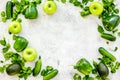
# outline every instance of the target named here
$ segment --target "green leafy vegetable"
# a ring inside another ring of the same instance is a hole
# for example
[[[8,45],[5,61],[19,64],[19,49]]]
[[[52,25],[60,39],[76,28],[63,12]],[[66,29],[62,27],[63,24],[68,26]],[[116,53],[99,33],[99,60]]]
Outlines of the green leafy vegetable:
[[[98,59],[100,60],[100,61],[104,63],[109,65],[110,64],[114,61],[109,60],[111,59],[107,57],[103,57]]]
[[[116,62],[115,64],[115,68],[118,69],[119,69],[120,65],[120,62]]]
[[[108,78],[101,78],[100,76],[96,76],[96,79],[99,80],[111,80]]]
[[[10,48],[10,44],[9,43],[7,44],[6,45],[2,50],[3,53],[6,53]]]
[[[79,13],[81,14],[80,15],[83,17],[85,17],[89,15],[90,13],[91,15],[90,11],[83,11]]]
[[[98,25],[98,32],[100,33],[104,33],[104,30],[102,26]]]
[[[120,37],[120,32],[118,32],[118,36]]]
[[[73,0],[69,0],[70,3],[73,3],[75,1]]]
[[[94,80],[94,78],[89,76],[90,75],[87,75],[83,77],[83,80]]]
[[[14,63],[19,63],[23,68],[25,65],[25,61],[20,55],[16,53],[16,54],[13,55],[11,59],[11,62]]]
[[[81,4],[82,3],[78,1],[74,1],[76,2],[73,2],[74,6],[78,6],[78,8]]]
[[[96,74],[97,72],[97,68],[96,70],[98,63],[94,61],[93,62],[94,69],[92,71],[93,74]]]
[[[6,39],[4,37],[3,40],[0,40],[0,44],[4,46],[6,46]]]
[[[66,0],[61,0],[62,3],[66,3]]]
[[[11,52],[8,52],[4,54],[5,61],[6,60],[10,60],[8,59],[12,58],[15,53]]]
[[[1,13],[1,17],[5,17],[5,11],[2,11]]]
[[[0,66],[0,73],[3,73],[9,65],[10,64],[5,64],[7,65],[3,65],[1,68]]]
[[[103,80],[100,76],[96,76],[95,79],[99,80]]]
[[[89,1],[92,2],[93,2],[93,0],[82,0],[82,3],[86,5],[86,3],[87,5]]]
[[[119,9],[115,9],[114,11],[117,15],[119,13]]]
[[[18,22],[22,22],[22,19],[18,18],[20,19],[17,19]]]
[[[110,64],[111,72],[111,73],[115,73],[116,71],[117,70],[118,70],[120,66],[120,62],[116,62],[114,65],[114,63]]]
[[[73,77],[73,80],[81,80],[81,76],[79,74],[75,73]]]
[[[28,76],[30,76],[32,74],[32,70],[31,67],[22,67],[22,68],[18,74],[19,79],[20,78],[24,78],[24,80],[27,80]]]
[[[21,0],[20,2],[21,6],[24,6],[25,5],[27,0]]]
[[[3,67],[0,67],[0,73],[3,73],[5,69],[4,65]]]
[[[6,22],[7,18],[6,17],[2,17],[2,22]]]
[[[35,0],[33,1],[37,3],[35,4],[40,4],[41,2],[41,0]]]

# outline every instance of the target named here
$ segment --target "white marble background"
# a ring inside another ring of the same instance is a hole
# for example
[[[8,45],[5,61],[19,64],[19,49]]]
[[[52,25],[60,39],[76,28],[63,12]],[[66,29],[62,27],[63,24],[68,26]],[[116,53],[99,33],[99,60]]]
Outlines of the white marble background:
[[[97,24],[101,24],[101,20],[100,20],[95,16],[91,15],[85,18],[82,18],[79,13],[81,10],[81,9],[76,7],[69,3],[63,4],[61,2],[57,2],[58,8],[55,14],[53,15],[47,15],[43,12],[42,7],[44,0],[41,5],[38,6],[39,14],[39,15],[38,19],[33,20],[29,20],[25,19],[22,15],[18,16],[22,18],[23,31],[22,29],[22,31],[19,35],[26,37],[29,41],[29,46],[37,49],[38,54],[42,56],[43,66],[44,69],[46,67],[44,66],[50,65],[58,69],[59,70],[59,74],[52,80],[72,80],[72,77],[75,72],[77,72],[77,71],[73,69],[73,65],[81,58],[83,58],[83,57],[87,59],[92,63],[93,60],[97,60],[98,57],[102,57],[101,56],[98,52],[98,48],[101,46],[105,47],[107,49],[115,55],[118,61],[120,61],[120,37],[117,38],[116,42],[112,42],[108,45],[106,44],[106,40],[100,38],[99,34],[97,30]],[[14,43],[12,42],[12,38],[8,33],[8,24],[11,22],[9,21],[8,21],[5,23],[0,22],[0,39],[1,39],[5,36],[9,42]],[[5,73],[1,74],[0,75],[0,80],[18,80],[17,76],[9,76]],[[110,74],[109,76],[110,80],[120,80],[120,69],[114,74]],[[5,10],[5,5],[7,1],[8,0],[0,0],[0,11]],[[36,77],[29,76],[28,80],[42,80],[42,78],[40,76]],[[120,1],[119,0],[115,0],[116,4],[120,9],[120,4],[119,6]],[[34,66],[34,62],[30,63],[28,62],[26,66]],[[118,46],[118,50],[115,53],[111,50]],[[0,49],[0,59],[4,59],[2,54]],[[3,48],[1,47],[0,47],[1,50]],[[118,26],[119,28],[120,26],[120,25]]]

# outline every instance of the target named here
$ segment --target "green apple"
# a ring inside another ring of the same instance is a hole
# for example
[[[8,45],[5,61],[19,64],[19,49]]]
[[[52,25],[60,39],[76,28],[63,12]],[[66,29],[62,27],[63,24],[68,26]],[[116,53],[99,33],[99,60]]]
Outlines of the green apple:
[[[92,2],[89,7],[90,12],[94,15],[99,15],[103,12],[104,8],[102,3],[100,2]]]
[[[35,60],[37,56],[37,53],[35,49],[30,47],[28,48],[27,48],[23,51],[22,55],[24,60],[29,61],[30,62]]]
[[[10,23],[8,27],[8,31],[13,34],[18,34],[20,31],[21,33],[22,27],[21,23],[17,21],[14,21]]]
[[[43,5],[43,9],[45,13],[50,14],[54,14],[56,12],[57,6],[55,2],[53,1],[46,1]]]

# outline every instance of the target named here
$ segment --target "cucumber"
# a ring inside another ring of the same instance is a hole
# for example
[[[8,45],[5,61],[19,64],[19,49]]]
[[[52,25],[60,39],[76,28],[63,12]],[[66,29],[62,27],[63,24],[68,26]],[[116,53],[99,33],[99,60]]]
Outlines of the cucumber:
[[[109,58],[110,60],[115,61],[116,61],[116,57],[112,55],[112,54],[102,47],[101,46],[98,50],[100,53],[102,55]]]
[[[106,33],[102,33],[101,36],[101,37],[110,41],[115,41],[116,39],[116,37],[111,34]]]
[[[36,76],[40,73],[42,64],[41,57],[40,55],[39,59],[35,64],[35,66],[33,70],[33,76]]]
[[[12,18],[13,12],[13,3],[10,1],[8,1],[6,5],[6,15],[7,19],[8,19]]]
[[[59,70],[55,69],[53,70],[47,74],[48,75],[43,76],[43,80],[50,80],[55,77],[58,73],[58,71]]]

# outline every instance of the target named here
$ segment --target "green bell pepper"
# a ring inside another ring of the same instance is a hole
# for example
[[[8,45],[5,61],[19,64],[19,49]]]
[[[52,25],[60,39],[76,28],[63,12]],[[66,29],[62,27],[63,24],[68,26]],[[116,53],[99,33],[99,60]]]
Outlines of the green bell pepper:
[[[120,21],[120,16],[116,15],[111,15],[113,16],[107,16],[107,17],[102,19],[102,22],[104,26],[107,31],[112,31],[113,30],[119,25]]]
[[[85,75],[88,75],[92,70],[93,69],[90,63],[84,58],[83,58],[79,60],[74,67],[74,69],[78,69],[77,70]]]
[[[27,39],[23,38],[25,37],[17,36],[14,43],[14,46],[13,46],[16,51],[19,52],[23,51],[26,47],[27,47],[28,43]]]
[[[24,14],[26,19],[36,19],[38,16],[38,11],[35,4],[31,2],[30,4],[26,9]]]

